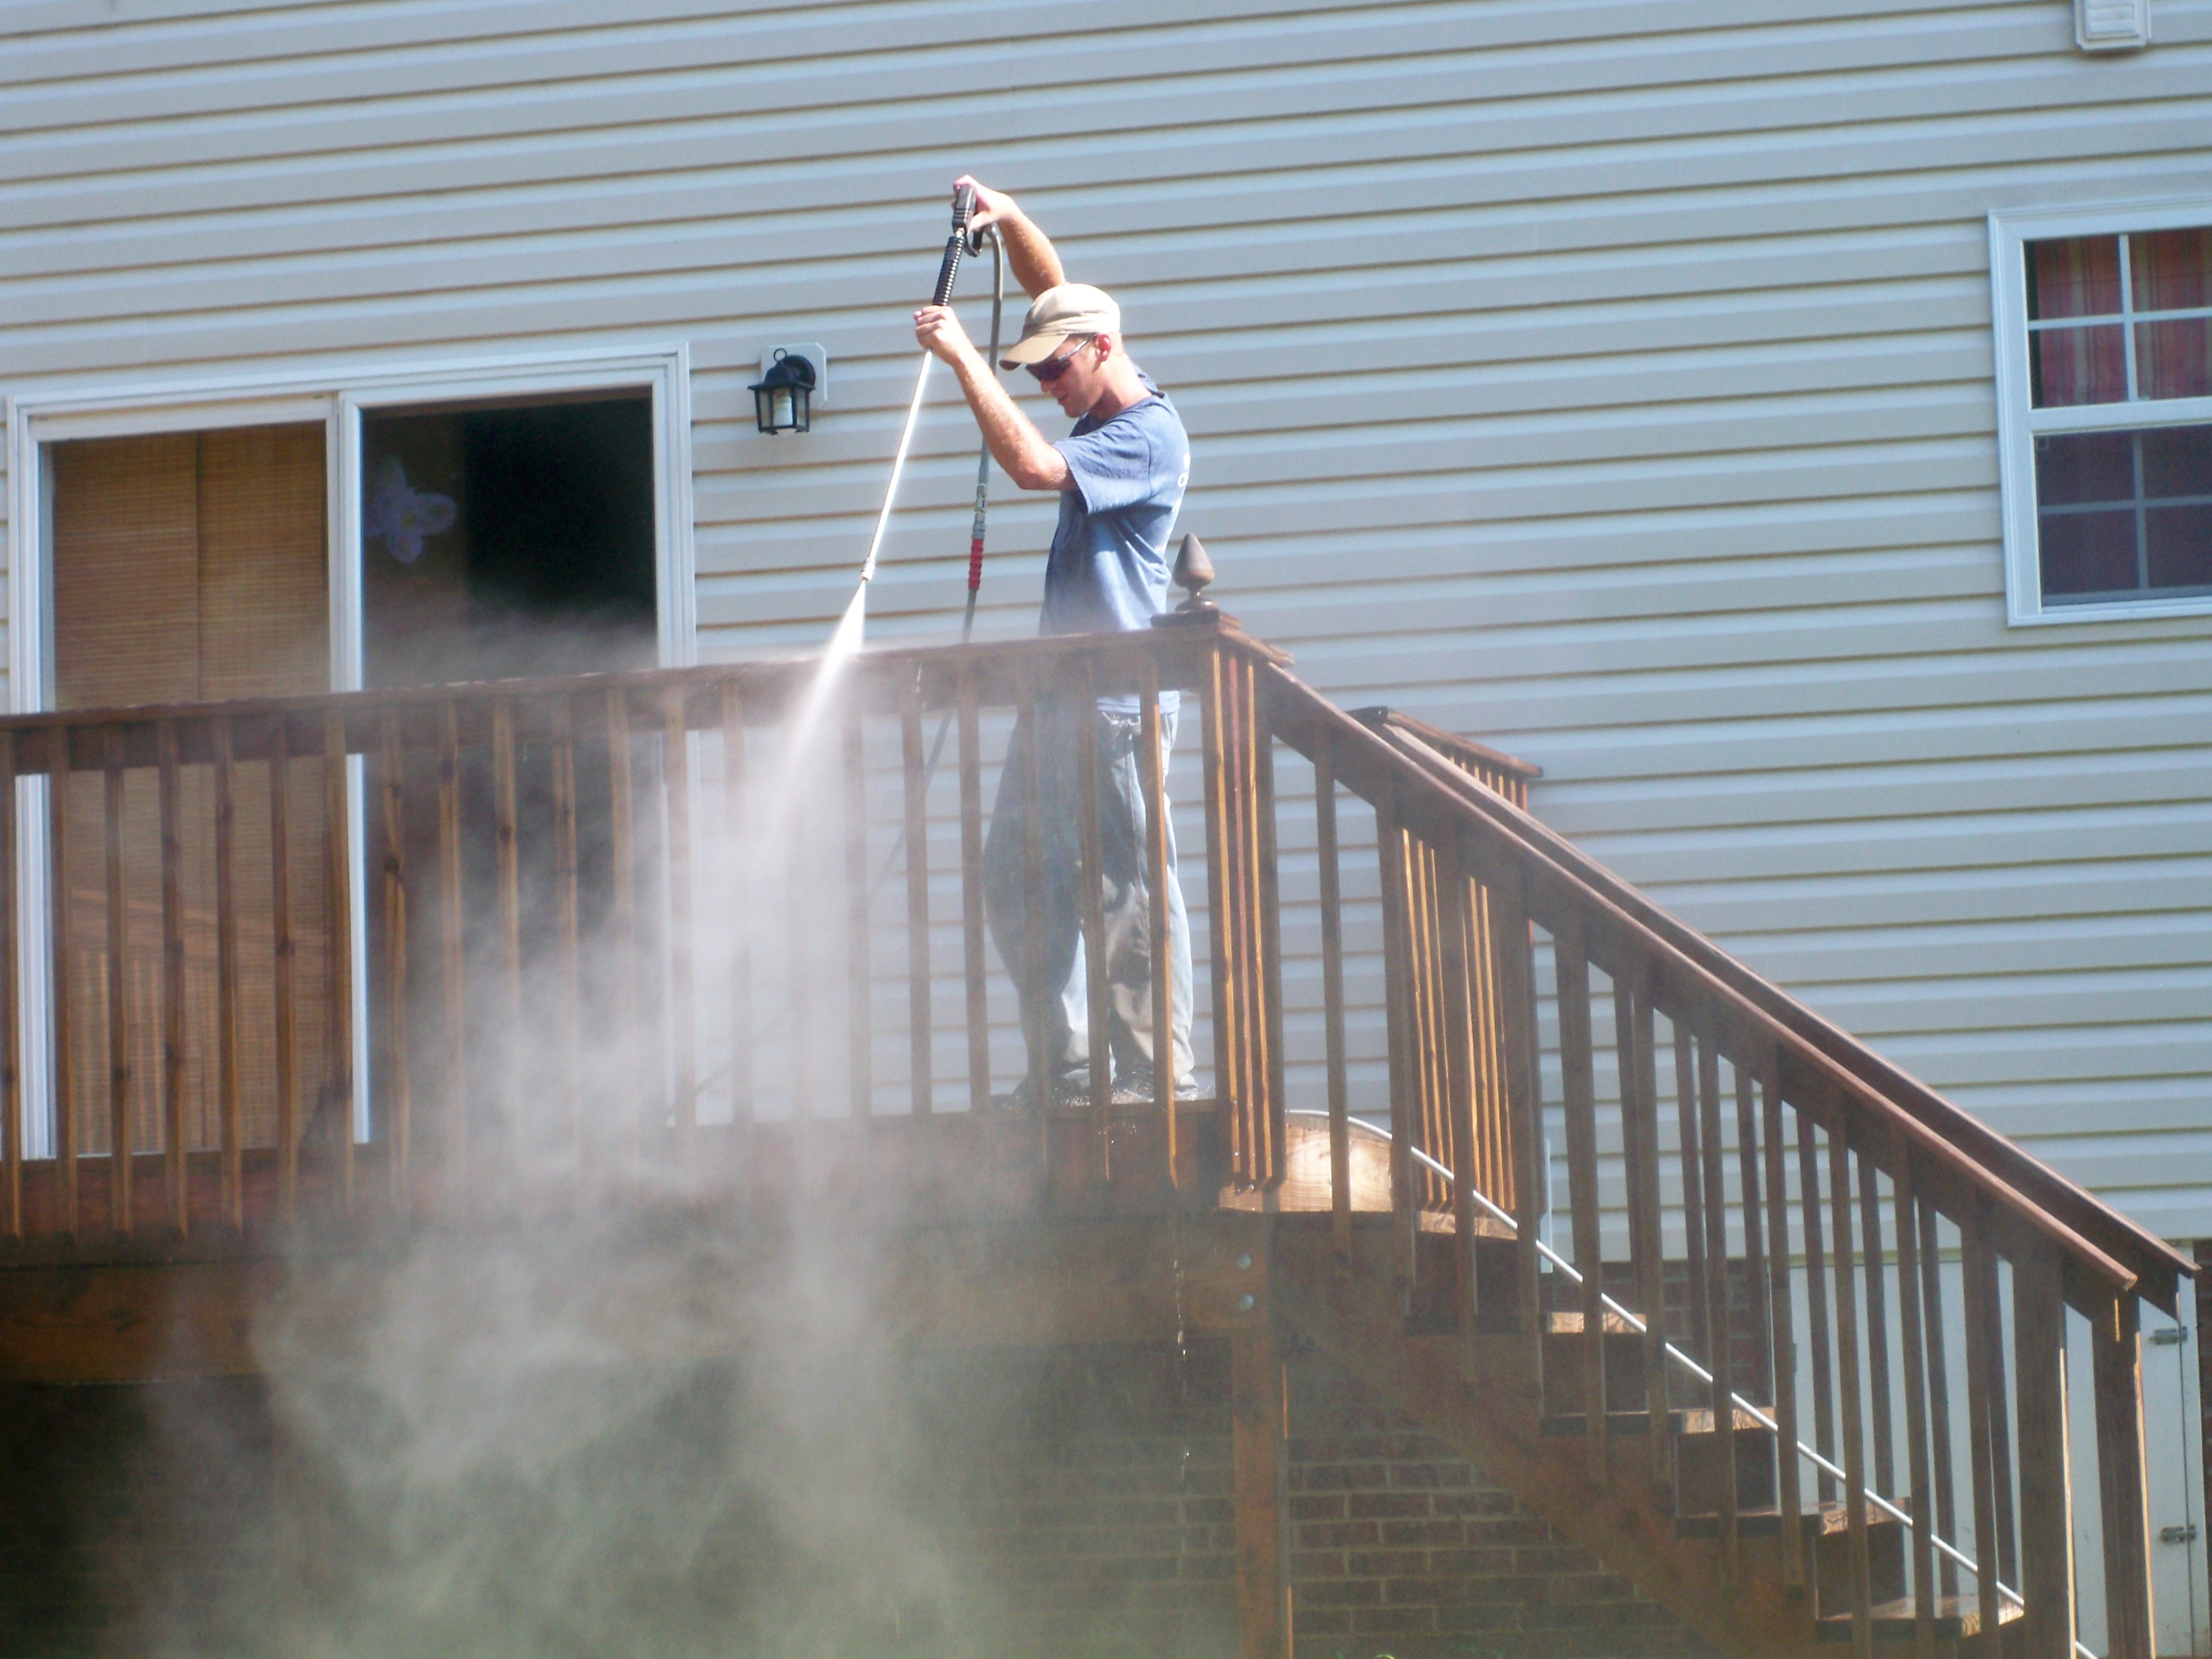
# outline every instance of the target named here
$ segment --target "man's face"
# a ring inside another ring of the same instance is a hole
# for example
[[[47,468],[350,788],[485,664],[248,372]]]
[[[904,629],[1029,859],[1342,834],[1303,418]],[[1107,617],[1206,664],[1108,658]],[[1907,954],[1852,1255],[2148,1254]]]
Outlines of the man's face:
[[[1103,359],[1110,355],[1110,337],[1104,336],[1086,336],[1066,342],[1038,367],[1054,377],[1040,382],[1068,417],[1080,417],[1106,394]]]

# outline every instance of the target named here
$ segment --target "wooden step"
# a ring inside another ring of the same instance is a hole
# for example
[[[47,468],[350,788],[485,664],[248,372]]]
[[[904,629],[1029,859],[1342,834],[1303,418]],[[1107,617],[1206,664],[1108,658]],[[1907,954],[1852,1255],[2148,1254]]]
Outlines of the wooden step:
[[[1409,1335],[1447,1334],[1458,1330],[1462,1302],[1457,1238],[1451,1231],[1422,1230],[1414,1236],[1414,1277],[1406,1325]],[[1517,1250],[1512,1237],[1477,1234],[1474,1251],[1476,1273],[1475,1329],[1482,1334],[1504,1334],[1520,1330]]]
[[[1673,1475],[1677,1516],[1718,1512],[1727,1478],[1726,1447],[1714,1429],[1715,1414],[1708,1407],[1682,1410],[1674,1440],[1674,1467]],[[1739,1408],[1732,1412],[1735,1482],[1735,1504],[1739,1511],[1771,1506],[1778,1499],[1774,1434],[1749,1413]]]
[[[1848,1507],[1832,1502],[1800,1514],[1799,1522],[1810,1543],[1818,1616],[1848,1615],[1850,1607],[1850,1545]],[[1909,1528],[1871,1503],[1865,1509],[1869,1577],[1869,1601],[1881,1604],[1906,1596],[1908,1586],[1906,1563]],[[1771,1502],[1756,1509],[1739,1509],[1738,1527],[1741,1536],[1771,1538],[1779,1534],[1780,1514]],[[1677,1516],[1677,1530],[1684,1536],[1705,1537],[1720,1535],[1720,1517],[1717,1513],[1701,1512]]]
[[[1960,1640],[1980,1635],[1981,1624],[1978,1601],[1972,1596],[1936,1597],[1934,1607],[1934,1634],[1938,1640]],[[1911,1641],[1915,1635],[1915,1608],[1911,1598],[1898,1598],[1875,1604],[1871,1610],[1871,1635],[1876,1641]],[[1851,1639],[1851,1619],[1846,1614],[1819,1617],[1814,1623],[1817,1640],[1846,1642]],[[2021,1618],[2022,1609],[2013,1603],[2000,1601],[2000,1625],[2008,1625]]]
[[[1584,1411],[1584,1316],[1580,1310],[1555,1310],[1547,1315],[1544,1357],[1545,1402],[1547,1412],[1575,1415]],[[1637,1411],[1648,1402],[1644,1380],[1644,1336],[1622,1316],[1607,1311],[1603,1317],[1603,1345],[1607,1404],[1614,1411]]]

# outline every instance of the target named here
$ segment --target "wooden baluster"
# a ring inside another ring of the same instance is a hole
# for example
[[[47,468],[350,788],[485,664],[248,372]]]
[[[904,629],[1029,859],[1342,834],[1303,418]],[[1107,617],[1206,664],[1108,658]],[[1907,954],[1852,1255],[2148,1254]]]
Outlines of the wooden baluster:
[[[82,1227],[73,996],[70,974],[73,929],[69,850],[69,787],[72,769],[71,728],[64,724],[52,729],[49,761],[49,828],[50,905],[53,915],[50,940],[55,1081],[54,1133],[63,1218],[72,1241],[78,1237]]]
[[[649,1091],[637,1077],[643,1046],[637,978],[643,967],[639,936],[631,727],[627,694],[618,686],[606,692],[605,725],[609,762],[610,842],[614,927],[613,980],[614,1066],[617,1119],[623,1124],[633,1160],[641,1152],[650,1107]]]
[[[386,1100],[384,1132],[388,1163],[389,1199],[395,1216],[405,1221],[413,1215],[411,1174],[412,1101],[409,1031],[409,934],[405,854],[407,828],[404,787],[405,753],[399,711],[388,708],[382,716],[380,734],[383,811],[386,985],[384,1089]]]
[[[1832,1463],[1836,1455],[1832,1365],[1830,1334],[1830,1311],[1823,1242],[1822,1204],[1814,1124],[1810,1115],[1801,1109],[1797,1115],[1798,1157],[1804,1249],[1816,1450]],[[1837,1495],[1833,1477],[1823,1473],[1819,1478],[1818,1489],[1821,1503],[1833,1502]]]
[[[1261,1114],[1256,1141],[1265,1158],[1260,1179],[1267,1193],[1275,1194],[1283,1182],[1287,1150],[1286,1089],[1283,1034],[1279,884],[1274,777],[1274,742],[1268,703],[1257,682],[1258,665],[1249,659],[1244,665],[1251,715],[1253,769],[1253,813],[1255,822],[1255,921],[1256,924],[1255,988],[1261,1000],[1253,1028],[1258,1044],[1256,1074],[1265,1091],[1260,1103]]]
[[[223,1224],[235,1233],[245,1225],[243,1177],[243,1131],[240,1020],[241,1006],[235,850],[235,738],[231,720],[220,716],[214,721],[216,897],[217,938],[217,1027],[222,1200]]]
[[[1504,1030],[1503,1057],[1513,1147],[1517,1153],[1514,1193],[1516,1228],[1516,1276],[1528,1380],[1540,1397],[1544,1372],[1545,1324],[1542,1263],[1539,1250],[1548,1175],[1540,1084],[1540,1042],[1533,940],[1521,874],[1517,871],[1499,879],[1491,889],[1492,954],[1498,970],[1498,999]]]
[[[1173,1024],[1174,966],[1170,896],[1170,806],[1166,791],[1166,759],[1157,665],[1147,659],[1142,672],[1139,741],[1139,781],[1144,800],[1150,957],[1154,1104],[1160,1115],[1166,1178],[1170,1187],[1180,1188],[1180,1128],[1176,1095],[1181,1066]],[[1335,1012],[1333,1087],[1341,1085],[1342,1043],[1340,940],[1335,972],[1339,999]],[[1328,858],[1322,878],[1325,895],[1335,881],[1333,803],[1332,799]],[[1328,981],[1330,920],[1324,897],[1324,981]]]
[[[1954,1540],[1958,1538],[1952,1432],[1952,1413],[1948,1388],[1948,1333],[1941,1271],[1939,1218],[1932,1204],[1923,1200],[1918,1206],[1920,1222],[1918,1239],[1925,1354],[1928,1378],[1936,1535]],[[1959,1586],[1957,1565],[1946,1555],[1938,1566],[1940,1595],[1956,1596]]]
[[[439,767],[440,872],[441,903],[442,985],[447,1067],[447,1155],[453,1213],[464,1216],[471,1207],[473,1194],[469,1182],[470,1120],[465,911],[459,805],[460,761],[458,705],[449,699],[441,705]]]
[[[2025,1603],[2024,1645],[2028,1659],[2070,1659],[2075,1631],[2071,1490],[2066,1370],[2066,1323],[2057,1248],[2038,1239],[2013,1267],[2014,1328],[2019,1401],[2020,1525],[2021,1589]]]
[[[984,840],[977,694],[971,669],[963,664],[957,675],[960,755],[959,763],[963,959],[970,1110],[981,1114],[989,1108],[992,1085],[985,956]]]
[[[919,685],[910,679],[902,691],[901,724],[906,870],[910,1109],[916,1117],[926,1116],[933,1111],[933,1027],[927,796]]]
[[[169,1225],[180,1237],[189,1233],[191,1222],[185,1109],[186,1060],[185,994],[185,957],[183,915],[180,810],[181,778],[177,728],[173,720],[157,722],[158,827],[161,885],[163,1058],[161,1090],[164,1129],[164,1182]]]
[[[1862,1152],[1859,1180],[1860,1224],[1865,1279],[1865,1314],[1872,1454],[1871,1482],[1877,1492],[1887,1495],[1896,1491],[1886,1279],[1887,1272],[1881,1222],[1878,1171]]]
[[[1697,1047],[1682,1012],[1678,1010],[1672,1021],[1678,1142],[1686,1252],[1686,1285],[1690,1341],[1693,1352],[1710,1359],[1712,1352],[1713,1307],[1707,1276],[1705,1167],[1696,1079]]]
[[[1696,1085],[1702,1133],[1705,1299],[1710,1311],[1709,1338],[1713,1385],[1711,1394],[1722,1461],[1721,1516],[1723,1560],[1731,1580],[1741,1577],[1735,1393],[1735,1336],[1728,1269],[1727,1216],[1717,1049],[1710,1034],[1698,1039]]]
[[[506,1035],[495,1051],[503,1049],[507,1181],[511,1191],[519,1192],[527,1168],[524,1115],[526,1092],[525,1072],[531,1048],[526,1043],[520,889],[519,831],[513,703],[500,697],[491,709],[499,927],[501,956],[501,1010]]]
[[[726,834],[728,841],[722,857],[734,888],[729,898],[736,918],[730,973],[732,1116],[744,1169],[751,1170],[751,1139],[755,1113],[753,1048],[753,943],[761,890],[756,867],[768,850],[754,844],[747,824],[745,768],[746,738],[741,683],[732,678],[721,687]]]
[[[1997,1255],[1986,1243],[1982,1260],[1986,1279],[1982,1310],[1988,1329],[1990,1386],[1982,1395],[1990,1424],[1991,1477],[1996,1504],[1996,1533],[1999,1575],[2008,1584],[2019,1585],[2014,1518],[2016,1495],[2014,1474],[2013,1435],[2010,1421],[2010,1390],[2007,1380],[2002,1297]]]
[[[1419,1115],[1419,1145],[1438,1162],[1456,1170],[1463,1167],[1451,1142],[1443,1067],[1444,1037],[1440,1008],[1442,956],[1438,936],[1433,849],[1418,835],[1407,839],[1409,945],[1413,994],[1410,1007],[1413,1031]],[[1424,1208],[1437,1211],[1453,1201],[1443,1176],[1423,1166]]]
[[[1990,1416],[1984,1404],[1993,1386],[2002,1386],[2001,1369],[1992,1351],[1988,1306],[1990,1276],[1978,1208],[1981,1200],[1975,1198],[1960,1220],[1963,1292],[1974,1540],[1979,1632],[1993,1637],[2000,1626],[1999,1579],[1996,1508],[2001,1498],[2008,1504],[2009,1492],[2001,1494],[1996,1485],[1996,1460]]]
[[[696,1176],[698,1081],[693,917],[696,908],[692,878],[692,803],[690,775],[689,718],[685,687],[673,684],[664,689],[662,744],[665,792],[671,1041],[673,1049],[671,1066],[675,1125],[688,1176]]]
[[[274,955],[279,1222],[288,1225],[296,1222],[301,1134],[298,1108],[300,1080],[295,998],[295,943],[292,934],[289,854],[289,731],[281,714],[269,722],[269,770]]]
[[[1110,1012],[1103,903],[1103,874],[1100,810],[1099,726],[1092,672],[1086,662],[1079,677],[1082,699],[1074,740],[1077,771],[1078,891],[1086,989],[1090,1104],[1099,1182],[1107,1183],[1112,1176],[1109,1020]]]
[[[1457,836],[1448,834],[1436,850],[1437,886],[1443,902],[1439,921],[1442,992],[1439,1011],[1449,1128],[1456,1161],[1450,1196],[1457,1283],[1457,1316],[1463,1364],[1471,1375],[1475,1354],[1475,1328],[1479,1309],[1476,1279],[1477,1230],[1474,1091],[1474,985],[1469,949],[1468,886]]]
[[[574,714],[569,697],[555,697],[550,708],[559,962],[560,1018],[564,1028],[561,1039],[567,1154],[570,1165],[569,1194],[574,1204],[582,1203],[587,1167],[584,1127],[582,1032],[584,1020],[580,930],[580,884],[574,756]]]
[[[1931,1511],[1931,1481],[1923,1314],[1921,1295],[1922,1242],[1918,1231],[1909,1145],[1900,1134],[1894,1140],[1892,1196],[1898,1242],[1898,1273],[1906,1416],[1906,1462],[1910,1485],[1911,1570],[1914,1601],[1916,1659],[1933,1659],[1936,1584]],[[1931,1239],[1927,1255],[1934,1255]]]
[[[850,1115],[864,1123],[872,1113],[872,1011],[870,947],[871,942],[864,734],[857,695],[848,700],[843,725],[848,940],[848,1074]]]
[[[19,998],[18,951],[20,943],[17,822],[18,802],[15,733],[0,730],[0,1180],[6,1237],[20,1240],[23,1235],[22,1168],[27,1124],[21,1082],[21,1036]]]
[[[2092,1320],[2091,1355],[2102,1528],[2108,1653],[2115,1659],[2149,1659],[2154,1650],[2149,1560],[2138,1303],[2124,1291],[2097,1310]]]
[[[1042,842],[1040,721],[1046,717],[1046,706],[1035,694],[1033,684],[1025,680],[1022,688],[1023,705],[1018,718],[1017,736],[1023,783],[1024,960],[1018,968],[1023,981],[1028,1082],[1038,1121],[1041,1153],[1048,1154],[1051,1138],[1049,1121],[1054,1074],[1046,1054],[1044,1000],[1049,991],[1044,981]]]
[[[1651,1467],[1655,1471],[1668,1468],[1672,1441],[1668,1380],[1665,1361],[1664,1286],[1653,1012],[1650,985],[1638,966],[1614,981],[1614,1004],[1626,1179],[1633,1200],[1630,1213],[1632,1278],[1646,1324],[1643,1342]]]
[[[781,844],[783,884],[785,896],[786,1039],[794,1123],[811,1121],[818,1115],[814,982],[817,963],[816,936],[820,930],[817,914],[821,902],[821,867],[826,860],[826,825],[817,834],[801,834],[788,815],[772,805],[763,812]],[[783,768],[786,779],[798,775],[801,764],[811,768],[811,760],[799,750],[795,727],[787,720],[783,733]],[[793,1127],[793,1164],[811,1132],[804,1137]],[[818,787],[815,775],[808,776],[808,786]]]
[[[1738,1171],[1743,1214],[1745,1248],[1745,1285],[1751,1350],[1755,1358],[1753,1374],[1738,1381],[1740,1389],[1771,1404],[1775,1397],[1771,1368],[1775,1334],[1766,1267],[1759,1139],[1753,1068],[1747,1061],[1733,1060],[1738,1146]]]
[[[1850,1147],[1839,1104],[1829,1133],[1827,1164],[1833,1225],[1833,1261],[1836,1282],[1837,1339],[1850,1578],[1852,1648],[1858,1659],[1870,1659],[1873,1653],[1864,1436],[1863,1413],[1858,1307],[1856,1291]]]
[[[1795,1588],[1807,1583],[1804,1537],[1798,1520],[1802,1511],[1796,1367],[1784,1128],[1778,1052],[1769,1046],[1758,1060],[1768,1239],[1765,1259],[1768,1275],[1767,1312],[1774,1412],[1778,1428],[1778,1504],[1784,1583]]]
[[[127,989],[128,948],[122,825],[125,806],[125,775],[122,728],[110,725],[104,733],[103,775],[103,813],[107,1002],[106,1028],[109,1067],[110,1228],[128,1237],[133,1223],[133,1075],[131,1062]]]
[[[54,726],[46,761],[46,861],[49,865],[49,905],[53,908],[53,934],[48,943],[53,960],[53,982],[48,994],[53,1000],[53,1160],[62,1182],[62,1224],[74,1240],[84,1223],[77,1170],[77,1044],[75,999],[70,994],[70,888],[69,884],[69,773],[70,769],[70,727]]]
[[[1211,944],[1211,1006],[1214,1054],[1214,1091],[1227,1133],[1232,1171],[1241,1171],[1240,1127],[1237,1104],[1243,1087],[1237,1067],[1238,1015],[1231,982],[1237,958],[1232,939],[1235,898],[1231,848],[1235,841],[1229,822],[1234,793],[1231,784],[1229,763],[1234,723],[1224,654],[1217,645],[1207,658],[1208,683],[1201,699],[1201,749],[1207,845],[1208,930]]]
[[[1352,1247],[1350,1182],[1350,1144],[1342,957],[1342,911],[1333,743],[1325,726],[1316,744],[1313,756],[1323,981],[1325,1061],[1331,1172],[1331,1227],[1334,1251],[1340,1261],[1350,1261]],[[1522,1305],[1533,1310],[1537,1304],[1531,1299]]]
[[[1419,1178],[1413,1158],[1419,1085],[1410,960],[1410,927],[1407,901],[1407,840],[1386,789],[1375,804],[1382,927],[1391,1147],[1390,1158],[1394,1275],[1401,1313],[1409,1311],[1415,1286],[1417,1226],[1425,1183]]]
[[[353,1046],[352,864],[346,732],[343,715],[332,707],[324,715],[324,843],[328,926],[326,1042],[328,1078],[320,1108],[329,1114],[341,1210],[350,1213],[354,1200],[355,1120]]]
[[[1569,1166],[1569,1194],[1575,1266],[1581,1273],[1582,1375],[1587,1453],[1591,1480],[1603,1485],[1607,1479],[1607,1408],[1601,1245],[1590,986],[1587,958],[1578,926],[1571,920],[1554,933],[1554,961],[1560,1040],[1564,1109]]]

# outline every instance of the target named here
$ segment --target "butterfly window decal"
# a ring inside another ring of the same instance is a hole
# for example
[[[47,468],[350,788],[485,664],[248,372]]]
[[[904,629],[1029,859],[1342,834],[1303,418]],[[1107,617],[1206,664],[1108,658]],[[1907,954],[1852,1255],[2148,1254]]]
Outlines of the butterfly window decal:
[[[363,539],[382,539],[388,555],[402,564],[411,565],[421,557],[426,539],[450,529],[457,519],[457,506],[452,496],[413,489],[398,459],[386,456],[378,465],[364,509]]]

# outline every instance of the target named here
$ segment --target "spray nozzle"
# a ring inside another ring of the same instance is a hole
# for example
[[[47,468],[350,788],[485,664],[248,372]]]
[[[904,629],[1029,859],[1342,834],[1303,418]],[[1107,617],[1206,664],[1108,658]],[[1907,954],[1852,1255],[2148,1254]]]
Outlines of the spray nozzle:
[[[961,185],[956,191],[952,211],[952,228],[957,232],[965,232],[976,204],[976,190],[972,185]]]

